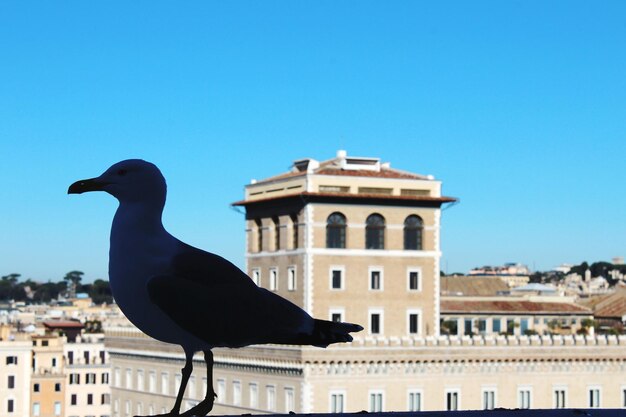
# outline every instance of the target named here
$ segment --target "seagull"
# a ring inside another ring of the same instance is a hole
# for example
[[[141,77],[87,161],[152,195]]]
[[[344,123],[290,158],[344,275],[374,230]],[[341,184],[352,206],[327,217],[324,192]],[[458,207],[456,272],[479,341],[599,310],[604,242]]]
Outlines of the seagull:
[[[98,177],[78,181],[69,186],[68,194],[81,194],[85,192],[104,191],[118,199],[119,205],[112,222],[109,257],[109,281],[115,301],[130,321],[146,334],[160,341],[181,346],[185,355],[185,363],[176,400],[171,411],[163,416],[205,416],[211,411],[216,396],[212,382],[213,355],[211,349],[217,347],[238,348],[255,344],[285,344],[324,347],[334,343],[352,341],[351,332],[361,331],[363,327],[356,324],[315,319],[298,306],[272,292],[257,286],[250,277],[229,261],[215,254],[192,247],[168,233],[161,222],[166,198],[166,181],[156,165],[140,159],[130,159],[116,163]],[[187,382],[192,372],[192,359],[196,352],[203,352],[207,368],[207,391],[204,399],[194,407],[181,414],[180,409]]]

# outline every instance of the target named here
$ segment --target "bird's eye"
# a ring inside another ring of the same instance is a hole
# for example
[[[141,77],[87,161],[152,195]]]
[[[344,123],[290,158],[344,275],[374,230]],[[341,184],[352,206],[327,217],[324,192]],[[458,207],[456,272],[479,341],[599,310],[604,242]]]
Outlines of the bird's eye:
[[[127,170],[123,169],[121,169],[117,171],[117,175],[122,176],[126,175],[127,174]]]

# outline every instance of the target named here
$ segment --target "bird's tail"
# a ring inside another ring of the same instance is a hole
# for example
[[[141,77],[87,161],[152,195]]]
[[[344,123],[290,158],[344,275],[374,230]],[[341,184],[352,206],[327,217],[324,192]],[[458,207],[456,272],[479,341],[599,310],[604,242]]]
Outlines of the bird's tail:
[[[314,319],[314,326],[309,344],[320,347],[326,347],[330,344],[344,342],[351,342],[353,339],[349,333],[363,331],[363,327],[357,324]]]

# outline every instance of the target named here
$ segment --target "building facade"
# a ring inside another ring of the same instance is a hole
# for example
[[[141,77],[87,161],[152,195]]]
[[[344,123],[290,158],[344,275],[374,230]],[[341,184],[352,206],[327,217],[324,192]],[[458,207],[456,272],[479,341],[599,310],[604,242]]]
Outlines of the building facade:
[[[24,338],[15,337],[8,332],[8,328],[1,326],[0,333],[0,417],[6,417],[27,416],[30,412],[31,361],[31,349],[32,345],[30,341]]]

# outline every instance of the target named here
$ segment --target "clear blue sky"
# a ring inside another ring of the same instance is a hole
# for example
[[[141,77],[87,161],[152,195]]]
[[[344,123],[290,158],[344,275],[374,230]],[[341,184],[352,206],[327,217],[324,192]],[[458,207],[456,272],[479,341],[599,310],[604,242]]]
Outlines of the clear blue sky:
[[[622,1],[594,3],[570,1],[348,2],[233,2],[45,2],[5,1],[0,4],[0,275],[16,272],[38,280],[59,280],[71,269],[83,270],[87,281],[107,276],[108,233],[117,202],[106,194],[65,195],[72,181],[97,175],[117,160],[138,157],[157,163],[169,182],[169,197],[164,218],[167,229],[183,240],[244,265],[244,217],[228,206],[243,196],[243,184],[287,170],[294,158],[331,158],[339,148],[359,156],[378,156],[398,168],[434,176],[443,181],[444,194],[459,197],[462,203],[444,212],[442,230],[443,268],[450,272],[515,260],[545,270],[564,262],[607,260],[626,251],[626,4]]]

